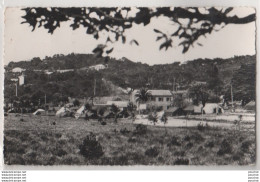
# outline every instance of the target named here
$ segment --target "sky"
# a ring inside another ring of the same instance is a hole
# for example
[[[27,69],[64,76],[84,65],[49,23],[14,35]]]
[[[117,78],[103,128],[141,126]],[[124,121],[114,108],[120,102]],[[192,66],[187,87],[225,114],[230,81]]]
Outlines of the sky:
[[[146,63],[150,65],[172,63],[177,61],[182,62],[199,58],[229,58],[238,55],[255,55],[255,22],[242,25],[229,25],[217,32],[213,32],[205,38],[203,37],[199,38],[198,42],[204,46],[200,46],[196,44],[186,53],[182,55],[182,47],[178,46],[178,42],[173,42],[173,48],[169,48],[167,51],[163,50],[159,51],[160,42],[155,42],[157,34],[152,30],[156,28],[166,32],[173,29],[174,25],[165,18],[154,18],[149,25],[145,26],[141,25],[134,25],[131,29],[126,31],[127,39],[129,41],[133,38],[139,42],[139,46],[128,44],[130,43],[123,44],[119,42],[113,44],[114,50],[110,55],[111,57],[120,58],[125,57],[135,62],[139,62]],[[32,28],[27,24],[20,24],[24,20],[20,17],[25,13],[18,8],[7,8],[5,12],[4,47],[4,64],[6,65],[11,61],[17,62],[18,61],[30,60],[34,57],[44,58],[46,56],[52,56],[55,54],[62,54],[66,55],[72,53],[81,53],[85,54],[93,52],[91,51],[97,46],[95,45],[104,43],[104,40],[101,34],[101,39],[97,40],[90,35],[86,34],[86,31],[83,27],[73,31],[70,26],[69,22],[61,24],[61,28],[56,29],[53,34],[49,34],[45,28],[37,28],[32,32]],[[254,13],[254,8],[240,8],[233,9],[231,13],[241,17]]]

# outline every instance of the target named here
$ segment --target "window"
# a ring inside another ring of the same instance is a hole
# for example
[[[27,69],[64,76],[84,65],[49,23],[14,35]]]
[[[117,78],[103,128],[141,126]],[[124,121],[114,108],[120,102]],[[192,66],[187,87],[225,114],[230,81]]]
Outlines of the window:
[[[169,97],[168,96],[166,100],[168,101],[171,101],[171,98]]]
[[[159,102],[163,102],[163,97],[159,97],[158,100]]]
[[[155,97],[151,97],[151,101],[155,101]]]

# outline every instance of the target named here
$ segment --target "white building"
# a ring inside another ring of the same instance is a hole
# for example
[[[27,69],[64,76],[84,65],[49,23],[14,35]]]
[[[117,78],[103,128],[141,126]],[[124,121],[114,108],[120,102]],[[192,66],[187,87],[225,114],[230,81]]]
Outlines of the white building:
[[[19,80],[16,78],[12,78],[11,81],[16,82]]]
[[[145,107],[150,107],[154,106],[157,107],[161,107],[164,109],[162,110],[167,110],[169,108],[173,101],[173,95],[171,91],[169,90],[148,90],[148,91],[150,94],[148,101],[142,104],[146,104],[148,106],[142,106]],[[135,90],[131,93],[130,97],[130,101],[133,102],[134,105],[138,105],[138,103],[136,101],[136,96],[137,92],[139,92],[138,90]]]
[[[15,67],[17,68],[12,69],[12,72],[16,73],[20,73],[26,70],[19,67]]]
[[[90,66],[89,69],[95,70],[99,71],[100,70],[106,69],[108,67],[102,64],[98,64],[96,65]]]
[[[18,77],[19,81],[19,85],[22,86],[20,85],[24,85],[25,80],[25,77],[22,73],[22,75]]]

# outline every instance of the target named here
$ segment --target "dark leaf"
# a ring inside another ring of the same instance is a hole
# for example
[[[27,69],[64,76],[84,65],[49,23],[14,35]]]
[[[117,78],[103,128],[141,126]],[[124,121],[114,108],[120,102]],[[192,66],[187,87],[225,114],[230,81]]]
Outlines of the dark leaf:
[[[122,36],[122,43],[124,44],[126,41],[126,37],[124,36]]]
[[[200,43],[196,43],[200,46],[204,46]]]
[[[161,50],[162,48],[163,50],[164,46],[166,51],[169,47],[172,47],[172,40],[171,39],[167,41],[160,45],[159,49]]]
[[[161,39],[162,38],[164,37],[162,36],[158,36],[156,40],[157,41]]]
[[[162,33],[162,32],[156,29],[154,29],[154,32],[158,33]]]
[[[110,38],[111,37],[107,37],[106,43],[107,42],[112,42]]]
[[[177,36],[178,35],[180,30],[182,29],[180,28],[170,36]]]
[[[98,39],[99,37],[98,33],[95,33],[94,36],[95,39]]]
[[[94,31],[93,27],[88,27],[87,32],[87,34],[92,34]],[[77,29],[79,27],[78,25]]]
[[[188,51],[189,47],[190,46],[184,46],[182,53],[186,53]]]
[[[108,50],[107,49],[106,53],[109,54],[113,51],[113,48],[112,48]]]
[[[210,26],[210,24],[206,22],[201,24],[202,27],[206,27]]]
[[[134,39],[130,41],[131,46],[134,42],[138,47],[139,43]]]
[[[233,9],[234,8],[230,7],[226,9],[224,13],[225,14],[227,14],[233,10]]]

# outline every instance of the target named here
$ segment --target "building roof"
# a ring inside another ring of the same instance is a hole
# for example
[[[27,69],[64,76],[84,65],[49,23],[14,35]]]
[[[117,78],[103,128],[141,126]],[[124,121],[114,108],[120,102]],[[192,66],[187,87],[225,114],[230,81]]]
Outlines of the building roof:
[[[128,103],[128,101],[107,101],[107,105],[112,105],[113,104],[117,106],[118,107],[127,107]]]
[[[178,91],[174,91],[171,93],[176,94],[185,94],[189,92],[186,90],[176,90]]]
[[[168,112],[172,113],[178,110],[178,109],[182,109],[178,107],[170,107],[169,109],[164,112]]]
[[[114,96],[108,96],[106,97],[94,97],[93,100],[94,104],[107,104],[108,101],[112,101],[116,99],[120,99],[120,97]]]
[[[153,96],[172,96],[172,92],[169,90],[148,90],[151,94]]]
[[[256,110],[256,108],[255,101],[251,101],[243,107],[247,110]]]
[[[194,105],[190,105],[188,106],[187,106],[182,110],[187,111],[194,111]]]

